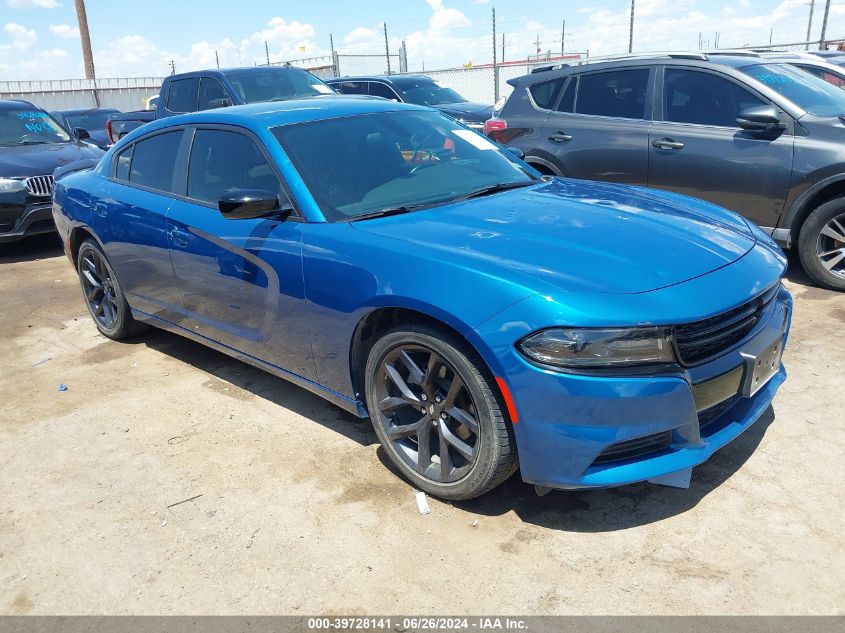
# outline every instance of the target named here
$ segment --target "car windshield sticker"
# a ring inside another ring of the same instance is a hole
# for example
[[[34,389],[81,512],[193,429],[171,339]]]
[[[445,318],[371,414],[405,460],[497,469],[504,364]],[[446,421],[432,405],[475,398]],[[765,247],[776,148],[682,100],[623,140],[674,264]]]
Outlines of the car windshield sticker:
[[[451,130],[451,133],[469,143],[475,147],[482,150],[494,150],[498,149],[497,145],[488,140],[475,132],[468,130],[454,129],[456,130]]]

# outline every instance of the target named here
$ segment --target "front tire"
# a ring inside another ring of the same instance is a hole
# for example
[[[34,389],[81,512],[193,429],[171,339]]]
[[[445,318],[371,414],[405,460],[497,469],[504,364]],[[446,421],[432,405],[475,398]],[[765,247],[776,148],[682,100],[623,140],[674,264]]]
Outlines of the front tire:
[[[114,340],[123,339],[139,332],[144,327],[134,320],[122,289],[106,256],[99,245],[89,238],[81,244],[77,258],[77,268],[85,302],[98,330],[105,336]]]
[[[799,256],[804,269],[813,280],[821,286],[832,290],[845,291],[845,199],[840,198],[821,205],[808,216],[801,228],[798,245]]]
[[[375,342],[369,354],[365,372],[367,405],[375,431],[387,455],[404,476],[420,489],[434,496],[450,500],[462,500],[480,496],[501,483],[515,471],[517,466],[515,443],[512,430],[501,409],[492,385],[477,354],[463,342],[447,332],[421,325],[403,325],[391,329]]]

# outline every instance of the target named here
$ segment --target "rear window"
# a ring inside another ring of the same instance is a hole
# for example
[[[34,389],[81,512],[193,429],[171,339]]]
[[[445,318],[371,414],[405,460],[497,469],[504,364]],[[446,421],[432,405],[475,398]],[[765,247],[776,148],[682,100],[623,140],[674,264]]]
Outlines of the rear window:
[[[199,78],[192,78],[181,80],[173,81],[170,85],[166,107],[169,111],[177,113],[186,113],[196,111],[198,98],[199,82]]]
[[[529,91],[534,102],[539,108],[546,109],[552,109],[565,79],[556,79],[554,80],[535,84],[529,87]]]
[[[586,74],[580,77],[575,109],[577,113],[602,116],[632,119],[645,119],[646,96],[649,74],[649,69],[633,69]]]
[[[129,172],[129,181],[134,184],[165,192],[172,192],[172,184],[175,162],[182,136],[182,130],[159,134],[135,143]]]

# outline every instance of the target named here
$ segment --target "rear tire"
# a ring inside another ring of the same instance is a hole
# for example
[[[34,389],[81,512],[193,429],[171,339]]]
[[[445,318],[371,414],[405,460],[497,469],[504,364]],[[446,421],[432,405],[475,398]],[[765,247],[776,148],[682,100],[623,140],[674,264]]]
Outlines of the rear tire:
[[[821,205],[808,216],[801,228],[798,243],[798,251],[801,262],[808,275],[819,285],[832,290],[845,291],[845,199],[839,198]]]
[[[97,328],[107,338],[118,340],[134,335],[146,328],[134,320],[122,289],[105,254],[97,242],[89,238],[81,244],[77,258],[77,268],[85,302]]]
[[[494,386],[476,353],[464,342],[447,332],[424,325],[407,324],[394,327],[377,340],[370,351],[365,371],[366,401],[375,432],[391,461],[412,484],[435,497],[451,500],[463,500],[480,496],[506,480],[517,469],[517,454],[513,432],[500,407]]]

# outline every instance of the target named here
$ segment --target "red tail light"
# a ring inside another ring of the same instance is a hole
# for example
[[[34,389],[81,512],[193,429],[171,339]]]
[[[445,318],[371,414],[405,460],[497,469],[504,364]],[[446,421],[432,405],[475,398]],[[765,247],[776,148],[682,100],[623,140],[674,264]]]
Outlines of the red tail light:
[[[496,118],[492,118],[485,121],[483,131],[486,136],[489,136],[492,132],[499,131],[507,129],[507,123],[504,119]]]
[[[111,143],[113,144],[116,142],[112,135],[112,129],[111,120],[107,120],[106,123],[106,127],[107,135]]]

